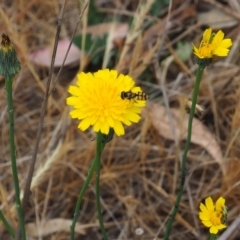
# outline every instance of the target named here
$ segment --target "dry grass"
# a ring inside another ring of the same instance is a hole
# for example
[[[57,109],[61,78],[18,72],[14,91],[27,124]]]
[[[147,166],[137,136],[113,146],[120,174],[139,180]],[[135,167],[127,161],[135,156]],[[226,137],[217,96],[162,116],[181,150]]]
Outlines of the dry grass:
[[[116,137],[107,145],[102,158],[101,181],[101,193],[104,219],[110,240],[118,239],[137,240],[163,239],[164,227],[174,203],[180,178],[179,157],[183,149],[184,141],[164,138],[154,127],[146,113],[142,121],[134,126],[126,128],[126,136]],[[228,225],[230,226],[239,215],[240,201],[240,169],[239,148],[240,110],[239,51],[238,47],[239,25],[222,28],[235,44],[231,53],[227,59],[213,63],[205,72],[201,87],[199,101],[206,109],[201,121],[215,137],[222,151],[224,164],[227,170],[224,177],[219,166],[202,146],[192,144],[187,163],[188,167],[186,187],[180,208],[172,232],[172,239],[207,239],[208,234],[199,221],[197,213],[199,204],[206,196],[211,196],[215,199],[220,195],[225,197],[229,208]],[[204,9],[218,8],[217,1],[203,1],[196,6],[187,1],[181,1],[169,8],[165,7],[159,12],[160,18],[152,17],[148,10],[153,1],[148,0],[143,9],[137,0],[126,1],[119,0],[107,2],[96,1],[100,9],[113,18],[118,15],[123,22],[135,14],[135,23],[129,31],[114,68],[122,72],[127,72],[142,85],[155,101],[167,107],[166,99],[171,107],[180,109],[179,100],[181,96],[190,96],[193,87],[196,65],[191,55],[184,62],[177,55],[176,44],[180,42],[198,43],[204,28],[198,21],[198,14]],[[32,186],[32,194],[25,214],[27,223],[36,223],[38,228],[52,219],[68,220],[72,218],[77,197],[95,153],[94,135],[91,131],[81,132],[77,129],[77,122],[70,120],[68,114],[69,110],[65,103],[67,95],[67,86],[73,79],[74,69],[66,66],[53,94],[49,99]],[[11,6],[7,0],[2,0],[0,8],[0,32],[8,34],[16,47],[17,52],[22,64],[22,71],[15,80],[14,89],[16,128],[16,143],[20,184],[23,189],[32,153],[39,120],[41,104],[43,100],[48,69],[34,65],[28,59],[28,53],[53,43],[61,0],[47,1],[26,0],[15,1]],[[5,93],[1,79],[0,103],[1,113],[0,201],[2,210],[12,225],[16,227],[17,221],[14,203],[14,192],[10,167]],[[96,240],[102,238],[98,225],[93,186],[91,184],[85,195],[79,222],[84,225],[85,235],[78,234],[76,239]],[[68,1],[63,22],[61,36],[71,36],[80,13],[77,1]],[[35,229],[37,236],[27,239],[68,239],[69,234],[64,226],[43,238]],[[235,15],[240,11],[240,1],[225,1],[226,6],[219,10],[238,20]],[[238,227],[229,234],[227,239],[240,239],[240,231]],[[0,224],[0,239],[8,239],[4,228]],[[82,20],[83,30],[89,28],[86,24],[87,11]],[[91,70],[91,60],[88,66],[82,62],[85,71]],[[219,28],[224,27],[224,21],[219,23]],[[106,46],[107,60],[110,47]],[[165,90],[167,99],[162,96]]]

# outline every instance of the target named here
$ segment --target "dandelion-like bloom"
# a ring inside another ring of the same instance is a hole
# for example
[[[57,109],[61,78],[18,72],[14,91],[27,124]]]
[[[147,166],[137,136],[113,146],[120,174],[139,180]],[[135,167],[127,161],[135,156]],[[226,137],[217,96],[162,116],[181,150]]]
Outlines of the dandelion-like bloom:
[[[225,200],[223,197],[220,197],[214,205],[213,201],[211,197],[209,197],[205,199],[205,205],[201,203],[200,206],[201,213],[200,211],[199,213],[199,217],[205,226],[210,228],[210,233],[213,234],[217,234],[219,230],[226,228],[225,222],[227,213],[226,211]]]
[[[199,48],[198,48],[193,45],[194,54],[199,58],[202,59],[210,59],[214,57],[215,56],[223,57],[227,56],[229,52],[229,49],[232,45],[232,40],[228,38],[224,40],[224,34],[220,29],[216,34],[211,32],[213,31],[211,30],[213,29],[209,28],[204,31],[202,40],[200,44]]]
[[[146,105],[146,100],[130,99],[121,99],[121,92],[128,92],[137,93],[142,92],[141,88],[133,86],[135,83],[131,77],[127,75],[120,74],[115,70],[104,69],[94,73],[95,74],[82,72],[77,75],[77,86],[70,86],[68,92],[73,95],[67,98],[67,104],[72,105],[74,109],[70,113],[71,117],[81,120],[78,126],[78,128],[84,131],[92,125],[95,132],[100,132],[107,135],[111,127],[118,136],[125,134],[123,124],[130,126],[133,123],[139,122],[140,118],[141,108]]]

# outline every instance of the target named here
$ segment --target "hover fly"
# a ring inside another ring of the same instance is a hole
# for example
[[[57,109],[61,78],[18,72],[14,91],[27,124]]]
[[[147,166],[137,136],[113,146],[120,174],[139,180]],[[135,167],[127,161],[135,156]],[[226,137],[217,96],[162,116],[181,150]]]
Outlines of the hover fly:
[[[124,91],[122,92],[121,93],[121,97],[124,101],[124,99],[132,100],[130,99],[137,100],[143,100],[145,101],[150,98],[149,97],[146,93],[142,92],[138,92],[134,93],[130,91],[126,92]]]

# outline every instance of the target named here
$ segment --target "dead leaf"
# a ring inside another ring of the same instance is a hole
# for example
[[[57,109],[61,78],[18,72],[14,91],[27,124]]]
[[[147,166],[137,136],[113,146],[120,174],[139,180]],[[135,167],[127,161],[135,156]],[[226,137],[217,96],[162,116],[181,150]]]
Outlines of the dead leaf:
[[[121,39],[125,38],[128,32],[128,25],[125,23],[104,23],[88,27],[86,33],[92,34],[92,38],[96,37],[100,37],[109,32],[113,26],[113,43],[119,46]],[[38,65],[42,66],[49,67],[51,63],[51,58],[52,54],[53,46],[48,46],[35,52],[29,54],[28,59]],[[61,67],[71,40],[68,38],[64,38],[58,42],[57,51],[55,60],[54,67]],[[78,47],[72,44],[67,57],[64,65],[66,66],[71,64],[73,66],[78,65],[80,60],[80,54],[81,52]]]
[[[39,50],[30,54],[29,55],[29,60],[33,62],[38,65],[49,67],[51,63],[52,49],[51,45],[46,47],[47,48],[41,49]],[[66,38],[61,40],[58,43],[56,56],[55,60],[54,67],[60,67],[62,64],[66,54],[68,48],[70,43],[70,39]],[[65,62],[65,65],[68,65],[73,64],[71,65],[79,64],[80,55],[80,51],[78,47],[73,44],[72,44]]]
[[[41,224],[37,225],[36,223],[30,223],[26,224],[26,228],[27,234],[31,236],[32,237],[43,237],[56,232],[62,232],[60,231],[70,232],[70,226],[72,223],[72,219],[69,219],[57,218],[55,219],[50,219],[45,221]],[[76,223],[75,232],[79,234],[85,235],[86,233],[86,231],[84,229],[84,225],[82,225],[78,223]]]
[[[212,29],[220,29],[232,27],[237,25],[238,24],[238,20],[232,16],[228,15],[223,12],[218,10],[219,9],[212,8],[211,10],[200,13],[197,14],[198,22],[200,25],[204,25],[211,26]]]
[[[124,23],[118,23],[112,22],[114,23],[103,23],[95,25],[89,26],[85,32],[91,34],[93,38],[98,37],[104,36],[104,34],[109,33],[109,32],[113,26],[114,27],[114,31],[113,38],[115,40],[119,38],[125,38],[128,32],[128,24]]]
[[[220,148],[213,134],[206,128],[202,122],[195,118],[193,120],[193,124],[191,142],[198,145],[202,146],[213,158],[220,166],[223,173],[224,174],[227,172],[224,166],[222,153]],[[158,131],[160,135],[167,139],[174,140],[174,135],[173,137],[171,126],[168,115],[167,109],[159,104],[154,103],[147,109],[147,113],[151,119],[153,125]],[[174,130],[178,141],[186,139],[188,126],[188,114],[182,114],[181,110],[175,109],[171,109],[172,119]]]

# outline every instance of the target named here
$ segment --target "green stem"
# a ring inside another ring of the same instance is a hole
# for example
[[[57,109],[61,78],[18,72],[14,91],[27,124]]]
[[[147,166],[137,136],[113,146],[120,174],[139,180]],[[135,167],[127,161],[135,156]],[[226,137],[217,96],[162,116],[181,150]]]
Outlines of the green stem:
[[[101,132],[98,132],[97,134],[97,138],[96,157],[96,181],[95,185],[96,189],[96,200],[98,216],[100,227],[103,237],[104,240],[108,240],[108,238],[104,225],[104,223],[102,215],[101,205],[100,198],[100,173],[101,161],[101,157],[102,151],[105,145],[106,144],[102,143],[103,139],[103,137]]]
[[[211,233],[210,238],[209,240],[216,240],[217,236],[216,234],[212,234]]]
[[[193,94],[192,99],[192,105],[190,111],[188,123],[188,132],[185,146],[182,158],[181,171],[182,177],[181,175],[181,180],[179,189],[175,203],[174,207],[166,227],[166,230],[164,236],[164,240],[168,240],[169,238],[173,223],[179,207],[184,188],[185,181],[186,175],[186,163],[187,155],[190,145],[191,141],[192,129],[192,124],[195,112],[195,109],[197,101],[199,90],[201,80],[203,72],[203,71],[205,67],[199,65],[197,71]]]
[[[96,155],[88,172],[88,173],[87,177],[82,188],[78,197],[77,203],[76,205],[73,219],[72,224],[70,227],[70,239],[73,240],[74,240],[75,230],[76,223],[79,215],[80,213],[80,208],[82,200],[83,197],[88,187],[95,169],[96,167],[97,157]],[[103,150],[104,146],[103,146],[101,151]]]
[[[70,227],[71,237],[71,238],[69,239],[74,240],[75,228],[78,217],[80,213],[80,208],[82,200],[83,197],[88,187],[94,171],[95,170],[96,162],[96,157],[95,157],[90,168],[86,179],[78,197],[77,203],[76,205],[73,219],[72,224]]]
[[[5,80],[5,85],[7,97],[8,110],[9,120],[9,134],[10,140],[9,138],[10,146],[11,162],[13,178],[15,191],[15,200],[18,217],[20,227],[21,235],[21,240],[25,240],[26,238],[24,219],[21,203],[20,198],[20,191],[19,184],[17,167],[16,158],[16,152],[14,140],[14,115],[13,104],[12,91],[12,87],[13,77],[6,77]]]
[[[14,237],[15,239],[15,234],[13,229],[4,216],[1,210],[0,211],[0,219],[3,223],[5,227],[13,239]]]

